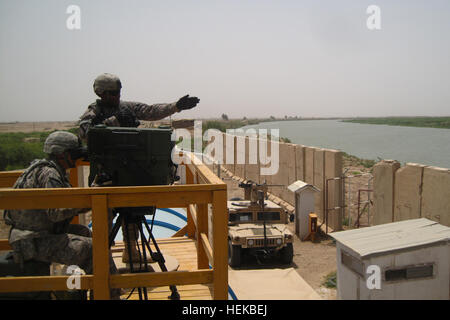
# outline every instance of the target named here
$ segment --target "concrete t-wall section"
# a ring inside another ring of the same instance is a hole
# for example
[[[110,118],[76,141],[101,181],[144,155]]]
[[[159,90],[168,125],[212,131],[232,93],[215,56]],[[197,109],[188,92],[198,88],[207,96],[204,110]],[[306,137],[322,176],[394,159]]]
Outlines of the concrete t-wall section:
[[[314,155],[313,178],[313,185],[317,187],[321,191],[315,194],[315,205],[316,213],[320,220],[324,221],[325,216],[324,213],[324,198],[325,190],[324,186],[325,180],[325,149],[314,148]]]
[[[270,163],[272,149],[271,151],[271,142],[272,141],[259,138],[259,145],[258,149],[259,155],[258,157],[260,165],[260,170],[263,168],[269,168],[271,164]],[[271,175],[265,175],[261,174],[262,172],[261,170],[260,173],[260,183],[264,183],[265,182],[268,184],[273,184],[272,181],[273,176]]]
[[[336,177],[341,177],[342,173],[343,163],[343,153],[337,150],[325,149],[325,184],[328,179],[334,179],[328,181],[328,203],[324,202],[328,209],[328,220],[329,226],[335,230],[342,230],[343,210],[342,208],[343,204],[343,197],[342,180],[335,180]]]
[[[298,180],[304,181],[317,187],[320,191],[315,200],[315,210],[322,222],[325,218],[325,180],[342,176],[342,152],[336,150],[324,149],[286,143],[281,143],[269,140],[258,139],[258,143],[251,137],[234,137],[234,165],[227,164],[229,156],[225,158],[225,167],[239,177],[248,180],[275,185],[281,185],[285,187],[269,187],[269,192],[282,199],[290,205],[295,206],[295,195],[287,189],[289,185]],[[340,182],[330,181],[328,195],[328,208],[342,207],[342,190]],[[329,227],[334,230],[342,230],[342,209],[330,210],[329,221]],[[274,155],[272,153],[272,142],[278,147],[279,155],[278,171],[272,175],[261,175],[261,168],[273,168]],[[225,148],[224,155],[230,154],[232,140],[229,136],[224,138]],[[256,151],[258,156],[255,164],[255,158],[251,156]]]
[[[394,202],[394,221],[401,221],[409,219],[416,219],[421,217],[421,203],[422,181],[424,165],[412,163],[408,163],[403,167],[398,169],[395,173]]]
[[[260,183],[260,171],[259,158],[258,156],[259,152],[258,139],[253,137],[246,137],[245,140],[245,177],[247,180],[251,180],[257,183]]]
[[[279,169],[277,173],[272,176],[271,184],[278,185],[283,185],[283,187],[277,186],[269,187],[269,191],[273,194],[294,206],[295,204],[295,198],[294,193],[288,190],[287,187],[291,184],[296,181],[296,172],[295,149],[295,145],[287,143],[279,143]]]
[[[234,174],[235,172],[235,142],[236,138],[235,136],[224,133],[223,136],[223,145],[224,149],[223,154],[223,159],[224,167],[232,173]]]
[[[235,172],[234,172],[238,177],[245,178],[245,140],[246,140],[245,136],[241,135],[242,136],[236,136],[235,145]]]
[[[314,159],[315,149],[317,148],[311,147],[304,147],[305,158],[304,167],[304,179],[303,181],[309,184],[314,184]]]
[[[392,222],[393,221],[394,201],[394,188],[395,174],[396,170],[400,168],[400,162],[393,160],[383,160],[376,164],[373,169],[374,183],[374,213],[373,224],[376,225]]]
[[[450,170],[445,168],[433,167],[425,167],[423,174],[423,182],[421,204],[421,217],[436,221],[443,225],[450,227]]]
[[[286,158],[288,159],[287,164],[287,177],[288,175],[286,187],[282,188],[283,193],[281,197],[286,201],[295,207],[295,194],[288,189],[287,187],[296,181],[297,181],[296,176],[297,176],[296,172],[297,164],[296,166],[297,161],[296,156],[296,145],[292,144],[286,144]],[[281,155],[281,150],[280,153]]]
[[[427,218],[446,226],[450,226],[450,169],[421,165],[423,164],[407,163],[402,169],[397,161],[383,161],[375,165],[373,172],[374,176],[374,215],[373,222],[375,225],[397,221],[420,218]],[[390,210],[393,205],[393,211]]]
[[[302,145],[295,145],[295,154],[296,174],[296,181],[298,180],[305,181],[304,175],[305,169],[305,147]]]

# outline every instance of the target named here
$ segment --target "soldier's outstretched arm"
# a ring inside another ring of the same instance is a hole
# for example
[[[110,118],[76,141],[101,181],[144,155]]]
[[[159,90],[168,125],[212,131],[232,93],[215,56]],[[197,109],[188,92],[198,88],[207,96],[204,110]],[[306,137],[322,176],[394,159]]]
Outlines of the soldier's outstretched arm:
[[[152,121],[160,120],[180,111],[176,107],[176,103],[165,103],[148,105],[148,104],[137,102],[122,102],[133,111],[137,119],[141,120]]]
[[[148,105],[143,103],[135,102],[123,102],[131,109],[132,109],[138,119],[143,120],[151,121],[160,120],[173,114],[185,110],[193,108],[197,105],[200,100],[196,97],[190,97],[187,95],[178,100],[177,102],[169,103],[164,103]]]

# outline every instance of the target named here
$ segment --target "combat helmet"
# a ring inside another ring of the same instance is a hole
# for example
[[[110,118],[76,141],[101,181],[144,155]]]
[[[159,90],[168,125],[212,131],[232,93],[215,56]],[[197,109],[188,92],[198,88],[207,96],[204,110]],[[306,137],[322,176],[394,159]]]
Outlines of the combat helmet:
[[[110,90],[120,90],[122,87],[120,79],[115,75],[107,73],[105,73],[100,75],[94,80],[93,89],[94,87],[94,92],[99,96],[101,96],[105,91]]]
[[[79,148],[81,145],[79,138],[75,135],[69,132],[63,131],[57,131],[50,134],[45,141],[43,151],[50,155],[57,155],[62,154],[65,152]]]

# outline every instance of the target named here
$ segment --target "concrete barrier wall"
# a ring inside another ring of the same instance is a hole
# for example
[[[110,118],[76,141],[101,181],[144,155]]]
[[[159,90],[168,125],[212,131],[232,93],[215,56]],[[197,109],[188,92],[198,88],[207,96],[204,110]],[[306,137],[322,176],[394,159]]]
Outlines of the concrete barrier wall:
[[[261,175],[261,169],[272,167],[268,160],[273,160],[270,140],[256,139],[252,137],[237,137],[233,140],[229,137],[224,139],[226,145],[224,155],[234,149],[234,166],[226,163],[225,167],[237,176],[246,180],[251,180],[260,183],[266,182],[273,185],[281,185],[285,187],[269,187],[269,192],[295,207],[295,195],[286,187],[299,179],[315,186],[321,190],[315,197],[315,210],[322,222],[325,218],[325,180],[342,176],[342,152],[337,150],[325,149],[287,143],[276,143],[279,151],[279,164],[278,171],[272,175]],[[329,182],[328,207],[333,208],[342,206],[341,199],[342,191],[340,182]],[[342,230],[342,209],[330,210],[329,227],[335,230]],[[251,158],[255,151],[258,155],[257,159]],[[245,159],[245,164],[238,163]],[[229,145],[234,143],[234,148]],[[239,144],[245,145],[244,149]]]
[[[450,227],[450,170],[445,168],[431,167],[425,167],[423,171],[421,202],[421,216],[438,222],[443,225]]]
[[[394,221],[400,221],[410,219],[421,218],[421,193],[423,173],[425,165],[409,163],[407,165],[399,169],[395,172],[394,191]]]
[[[229,135],[224,133],[223,136],[223,145],[224,149],[223,154],[223,164],[225,168],[234,174],[235,170],[235,141],[236,137],[232,135]]]
[[[245,142],[245,177],[247,180],[251,180],[257,183],[260,183],[260,167],[258,153],[259,155],[258,139],[250,137],[246,137]]]
[[[374,213],[373,224],[375,225],[387,223],[393,221],[394,201],[394,189],[395,173],[400,167],[400,162],[393,160],[383,160],[375,165],[373,169],[374,183]]]
[[[436,167],[413,163],[408,163],[402,168],[397,161],[383,161],[375,165],[373,173],[374,175],[374,217],[373,222],[375,225],[397,221],[420,218],[427,218],[431,220],[436,221],[443,225],[450,226],[450,169]]]
[[[313,177],[313,184],[321,191],[315,194],[315,205],[316,213],[322,221],[325,219],[324,207],[324,203],[325,187],[324,188],[325,180],[325,149],[314,148],[314,154]]]
[[[342,175],[343,167],[343,155],[341,151],[329,149],[325,149],[325,184],[328,184],[328,194],[326,195],[328,204],[324,201],[327,206],[328,210],[328,221],[330,226],[335,230],[341,230],[342,226],[343,210],[339,208],[343,207],[343,196],[342,181],[333,179]],[[340,209],[333,209],[338,208]]]

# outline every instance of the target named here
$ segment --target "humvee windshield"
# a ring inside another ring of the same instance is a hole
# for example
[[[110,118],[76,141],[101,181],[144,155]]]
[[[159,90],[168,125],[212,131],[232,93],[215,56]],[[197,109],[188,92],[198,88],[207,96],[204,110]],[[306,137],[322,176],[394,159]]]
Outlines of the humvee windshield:
[[[240,213],[236,213],[230,214],[229,221],[232,222],[245,222],[250,221],[253,219],[252,216],[252,212],[238,212]]]
[[[258,212],[257,217],[258,221],[264,221],[262,220],[271,221],[276,221],[280,220],[280,212]]]

